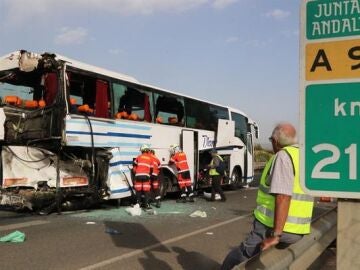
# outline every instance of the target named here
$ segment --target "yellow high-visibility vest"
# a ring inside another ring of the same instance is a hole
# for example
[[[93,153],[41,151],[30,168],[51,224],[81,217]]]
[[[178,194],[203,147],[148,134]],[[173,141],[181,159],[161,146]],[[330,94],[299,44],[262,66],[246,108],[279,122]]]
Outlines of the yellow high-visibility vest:
[[[209,170],[209,175],[212,176],[220,175],[216,170],[216,168],[213,168]],[[215,155],[221,160],[219,161],[223,161],[222,157],[218,155]],[[213,160],[215,159],[212,159],[210,165],[212,166],[213,164]]]
[[[292,161],[294,169],[294,182],[291,200],[287,219],[283,231],[286,232],[300,234],[306,234],[310,233],[311,222],[313,207],[313,199],[311,196],[304,193],[300,185],[299,170],[299,151],[298,147],[292,146],[288,146],[283,148],[289,155]],[[254,214],[257,220],[269,227],[273,228],[274,224],[275,196],[269,193],[270,187],[266,182],[272,164],[275,156],[274,154],[267,163],[262,174],[257,196],[257,207],[254,211]]]

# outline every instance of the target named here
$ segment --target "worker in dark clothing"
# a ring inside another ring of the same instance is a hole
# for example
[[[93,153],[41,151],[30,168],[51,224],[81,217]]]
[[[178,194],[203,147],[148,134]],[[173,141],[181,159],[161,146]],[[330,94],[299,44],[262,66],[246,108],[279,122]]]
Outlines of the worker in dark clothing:
[[[190,175],[189,166],[187,162],[187,158],[185,153],[181,150],[179,146],[175,144],[170,146],[170,152],[171,156],[169,162],[175,164],[176,167],[178,172],[178,182],[181,193],[180,199],[177,200],[177,202],[181,202],[185,203],[186,201],[186,192],[187,190],[189,201],[190,202],[194,202],[194,194],[192,188],[191,178]]]
[[[148,211],[152,208],[149,204],[149,197],[151,188],[150,179],[150,174],[153,167],[153,159],[150,154],[150,147],[144,144],[140,149],[141,153],[134,161],[134,165],[133,169],[135,176],[135,181],[134,186],[136,193],[137,204],[139,204]],[[144,200],[142,204],[142,194],[144,196]]]
[[[211,151],[212,159],[209,165],[208,164],[209,171],[209,175],[211,178],[211,183],[212,189],[210,201],[215,201],[215,195],[216,193],[220,194],[221,198],[221,201],[225,202],[226,198],[224,193],[221,187],[221,181],[223,177],[223,170],[222,172],[218,170],[217,169],[223,161],[222,157],[217,153],[216,149],[212,149]]]
[[[156,157],[155,152],[152,148],[150,151],[150,156],[152,157],[153,163],[153,167],[151,175],[151,183],[154,194],[155,200],[155,206],[158,208],[160,208],[161,204],[160,198],[161,200],[160,191],[159,173],[160,171],[159,167],[160,165],[160,160]]]

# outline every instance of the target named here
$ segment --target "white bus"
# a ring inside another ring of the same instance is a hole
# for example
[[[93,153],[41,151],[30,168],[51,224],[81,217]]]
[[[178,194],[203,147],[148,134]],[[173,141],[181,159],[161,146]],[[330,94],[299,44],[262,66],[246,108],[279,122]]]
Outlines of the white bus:
[[[85,207],[106,199],[118,199],[133,196],[131,167],[133,160],[139,153],[139,149],[142,144],[148,144],[154,149],[161,162],[161,195],[178,190],[175,171],[168,165],[170,144],[178,144],[187,155],[194,187],[200,189],[209,186],[208,178],[204,176],[204,170],[211,159],[210,150],[216,148],[226,162],[226,176],[223,183],[236,187],[245,185],[252,181],[254,176],[253,159],[253,139],[258,136],[258,125],[241,111],[144,84],[131,77],[86,64],[55,54],[48,53],[38,54],[22,50],[11,53],[0,58],[0,136],[1,166],[0,170],[1,204],[36,209],[41,209],[57,202],[58,209]]]

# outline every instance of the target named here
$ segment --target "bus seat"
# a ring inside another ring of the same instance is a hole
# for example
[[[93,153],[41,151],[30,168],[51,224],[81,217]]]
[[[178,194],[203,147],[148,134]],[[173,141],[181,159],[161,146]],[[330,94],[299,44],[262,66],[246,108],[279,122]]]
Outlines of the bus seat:
[[[4,101],[4,103],[6,103],[10,105],[19,106],[22,104],[22,101],[20,97],[16,96],[5,96]]]
[[[128,113],[125,111],[121,111],[123,112],[118,112],[115,116],[116,119],[128,119],[129,117]]]
[[[70,98],[70,103],[71,105],[75,105],[77,101],[76,98]]]
[[[131,113],[128,117],[129,120],[139,121],[140,120],[139,117],[136,113]]]
[[[89,114],[93,114],[94,109],[93,111],[92,107],[91,109],[88,104],[86,104],[78,106],[78,112],[83,113]]]
[[[163,122],[163,118],[159,116],[159,117],[156,118],[156,123],[158,123],[162,124]]]
[[[168,117],[168,123],[171,124],[177,124],[178,122],[177,117]]]
[[[38,101],[34,100],[25,100],[24,103],[24,108],[29,109],[33,109],[38,108]]]
[[[39,108],[43,108],[47,105],[46,104],[45,100],[42,99],[38,101],[38,104]]]

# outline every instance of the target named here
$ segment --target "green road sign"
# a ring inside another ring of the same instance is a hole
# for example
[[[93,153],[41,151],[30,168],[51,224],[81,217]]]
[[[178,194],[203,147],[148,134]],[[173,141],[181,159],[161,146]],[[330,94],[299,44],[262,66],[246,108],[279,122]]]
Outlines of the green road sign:
[[[302,4],[301,14],[300,79],[300,120],[301,124],[300,133],[300,177],[301,185],[307,193],[316,196],[325,196],[345,198],[360,198],[360,0],[305,0]]]
[[[305,155],[306,159],[305,168],[305,185],[308,190],[319,191],[324,191],[328,194],[335,192],[339,192],[360,193],[360,87],[360,83],[340,83],[336,84],[328,84],[310,85],[306,87],[305,130]]]
[[[358,0],[319,0],[308,2],[306,8],[306,34],[308,39],[314,39],[329,38],[351,36],[360,34],[360,4]]]

